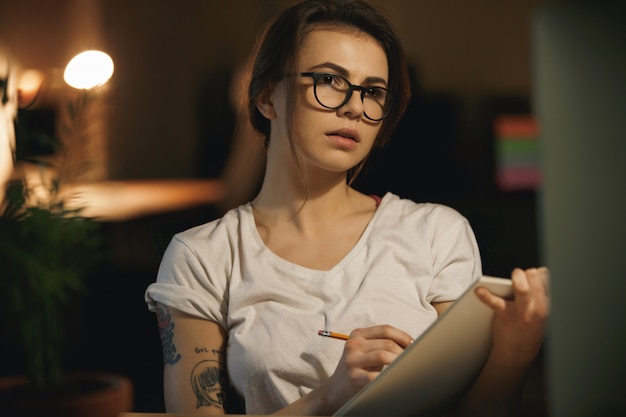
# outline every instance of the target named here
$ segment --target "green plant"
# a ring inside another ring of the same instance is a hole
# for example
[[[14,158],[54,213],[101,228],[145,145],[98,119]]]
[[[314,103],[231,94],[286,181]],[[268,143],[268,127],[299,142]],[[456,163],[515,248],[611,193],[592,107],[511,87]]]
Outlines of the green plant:
[[[50,134],[37,138],[55,151],[51,156],[23,158],[20,162],[30,168],[21,180],[10,183],[6,189],[5,201],[0,201],[0,292],[1,297],[0,310],[8,326],[7,333],[23,351],[27,376],[31,386],[42,392],[61,387],[64,382],[64,359],[66,335],[63,330],[68,310],[86,288],[85,281],[91,269],[95,267],[102,256],[102,236],[99,232],[100,223],[81,215],[81,209],[69,208],[67,202],[72,196],[62,192],[61,183],[76,177],[85,166],[84,161],[76,163],[77,158],[68,158],[70,146],[80,139],[78,134],[88,97],[87,92],[81,92],[77,99],[68,103],[69,120],[60,126],[62,137]],[[18,137],[32,135],[21,126],[19,117],[15,126]]]
[[[4,210],[0,219],[0,292],[3,296],[2,312],[13,326],[13,335],[24,349],[28,378],[32,385],[39,389],[57,387],[63,383],[63,360],[64,338],[63,332],[64,310],[75,296],[85,289],[84,281],[85,275],[97,262],[100,256],[101,238],[97,230],[99,226],[97,222],[80,216],[80,210],[66,210],[63,201],[53,197],[49,203],[31,205],[27,203],[32,192],[22,183],[9,186]],[[53,183],[52,195],[57,196],[58,184]]]

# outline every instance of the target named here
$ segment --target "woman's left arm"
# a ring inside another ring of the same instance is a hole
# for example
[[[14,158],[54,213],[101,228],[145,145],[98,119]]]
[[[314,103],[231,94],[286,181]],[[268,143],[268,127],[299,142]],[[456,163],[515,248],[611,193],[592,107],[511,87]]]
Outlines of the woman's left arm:
[[[493,294],[484,288],[477,288],[476,295],[495,312],[493,324],[493,346],[487,361],[476,381],[459,404],[458,414],[465,416],[479,415],[490,416],[514,415],[520,409],[524,382],[528,370],[540,351],[545,335],[549,313],[548,280],[549,276],[547,268],[534,268],[526,270],[515,269],[512,274],[512,281],[514,292],[514,300],[506,300]]]

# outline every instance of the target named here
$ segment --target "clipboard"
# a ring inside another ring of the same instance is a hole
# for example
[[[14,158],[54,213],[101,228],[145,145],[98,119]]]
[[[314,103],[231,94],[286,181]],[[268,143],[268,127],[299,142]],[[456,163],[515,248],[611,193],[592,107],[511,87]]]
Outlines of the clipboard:
[[[484,286],[495,294],[505,298],[510,298],[514,295],[510,279],[483,276],[475,282],[410,346],[374,380],[362,389],[333,415],[337,417],[344,416],[376,417],[385,416],[425,416],[438,412],[469,388],[487,360],[491,347],[491,325],[494,314],[492,310],[478,299],[474,292],[476,287]]]

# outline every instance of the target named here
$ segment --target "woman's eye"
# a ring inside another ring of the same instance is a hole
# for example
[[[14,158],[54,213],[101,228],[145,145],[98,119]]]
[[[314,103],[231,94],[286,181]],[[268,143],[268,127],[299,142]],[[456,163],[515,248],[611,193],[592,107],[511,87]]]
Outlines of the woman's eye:
[[[336,83],[336,77],[332,75],[325,75],[319,80],[324,84],[331,85]]]
[[[321,84],[331,86],[336,89],[342,90],[346,88],[348,84],[345,79],[339,76],[332,74],[324,74],[320,80]]]
[[[366,95],[371,97],[375,98],[381,95],[381,93],[380,89],[373,87],[371,87],[366,90]]]

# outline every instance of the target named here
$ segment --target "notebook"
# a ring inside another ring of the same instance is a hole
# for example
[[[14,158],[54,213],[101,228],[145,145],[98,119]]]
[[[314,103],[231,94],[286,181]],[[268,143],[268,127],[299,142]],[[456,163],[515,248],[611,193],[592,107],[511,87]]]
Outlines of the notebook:
[[[373,381],[366,386],[335,413],[335,416],[415,416],[428,415],[439,410],[452,399],[462,394],[472,383],[487,359],[491,346],[491,324],[494,312],[479,300],[473,290],[478,286],[483,286],[500,296],[508,298],[513,296],[511,279],[483,276],[477,281],[453,304],[409,347]]]

